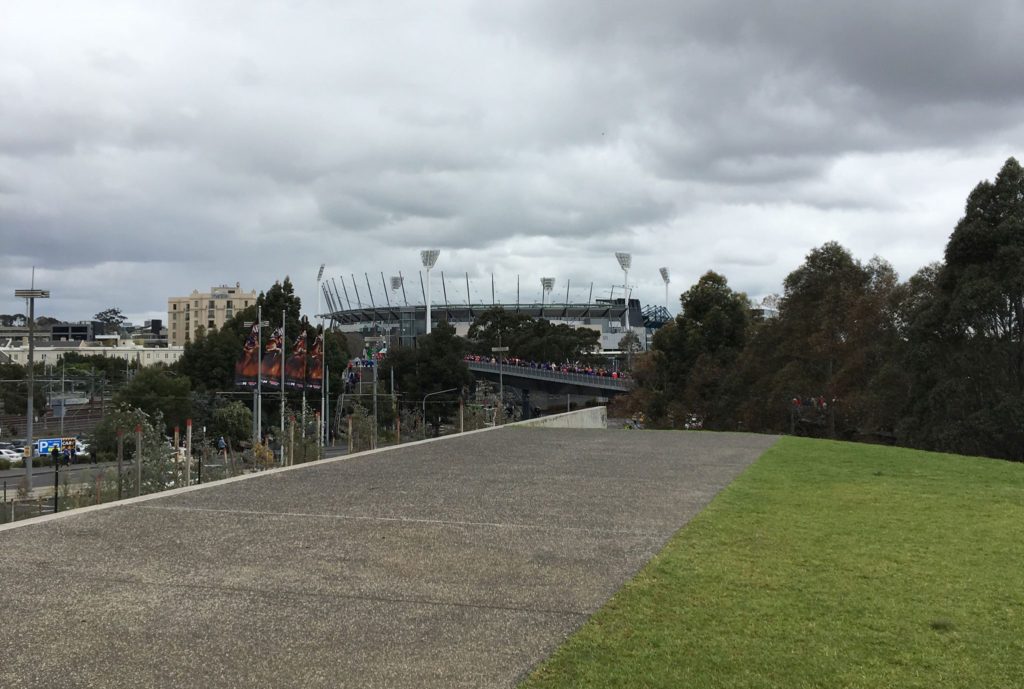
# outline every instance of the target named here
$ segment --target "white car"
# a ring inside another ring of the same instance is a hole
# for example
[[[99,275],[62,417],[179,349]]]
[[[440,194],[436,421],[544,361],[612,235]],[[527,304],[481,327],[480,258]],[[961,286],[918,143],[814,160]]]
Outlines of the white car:
[[[11,449],[4,449],[0,448],[0,456],[11,461],[12,462],[16,461],[20,461],[23,457],[23,455]]]

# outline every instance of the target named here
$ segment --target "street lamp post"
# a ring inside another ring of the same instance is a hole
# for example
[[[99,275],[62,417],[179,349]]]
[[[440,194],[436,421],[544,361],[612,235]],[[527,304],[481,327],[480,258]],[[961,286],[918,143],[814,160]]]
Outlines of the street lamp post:
[[[452,388],[425,394],[422,402],[423,416],[423,434],[424,440],[426,437],[426,401],[427,397],[428,397],[458,390],[458,388]]]
[[[370,361],[373,372],[373,386],[372,390],[373,408],[373,416],[374,420],[373,425],[373,446],[375,449],[377,445],[378,429],[378,400],[377,396],[378,386],[377,368],[379,362],[376,355],[379,350],[375,350],[372,345],[385,343],[385,338],[381,336],[371,336],[364,338],[364,343],[369,346]]]
[[[33,424],[34,418],[34,300],[38,298],[49,298],[51,293],[47,290],[38,290],[34,288],[34,268],[33,271],[33,288],[26,290],[15,290],[15,297],[28,299],[29,305],[29,336],[28,369],[27,418],[27,428],[25,464],[27,485],[31,491],[32,485],[32,461],[34,450]]]
[[[426,293],[426,333],[431,334],[431,312],[430,289],[430,272],[436,262],[439,255],[439,250],[434,249],[432,250],[421,250],[421,261],[427,272]]]
[[[499,337],[499,346],[491,348],[491,351],[498,354],[499,372],[499,417],[503,423],[504,408],[503,401],[503,354],[508,352],[510,348],[506,347],[500,346],[500,335]]]

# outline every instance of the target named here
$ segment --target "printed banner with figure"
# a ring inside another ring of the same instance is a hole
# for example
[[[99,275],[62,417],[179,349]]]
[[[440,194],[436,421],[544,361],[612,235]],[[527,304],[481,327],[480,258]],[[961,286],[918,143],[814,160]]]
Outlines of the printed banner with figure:
[[[285,363],[285,385],[290,388],[300,389],[305,387],[306,365],[306,332],[304,329],[295,342],[293,348],[293,353],[287,359]]]
[[[280,327],[273,332],[268,341],[265,348],[265,353],[262,360],[262,386],[280,387],[281,383],[283,344],[283,333]]]
[[[318,390],[322,387],[324,366],[323,363],[323,338],[322,334],[316,337],[310,349],[309,355],[308,382],[308,387],[314,390]]]
[[[235,385],[242,387],[253,387],[257,386],[258,368],[258,349],[259,325],[255,323],[243,347],[242,357],[236,362],[235,377]]]

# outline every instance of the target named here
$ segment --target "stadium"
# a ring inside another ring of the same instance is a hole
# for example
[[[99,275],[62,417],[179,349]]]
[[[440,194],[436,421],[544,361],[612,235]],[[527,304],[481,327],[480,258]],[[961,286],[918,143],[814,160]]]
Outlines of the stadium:
[[[365,336],[384,337],[388,343],[411,346],[418,336],[427,332],[427,312],[433,325],[443,320],[454,327],[458,335],[465,336],[475,319],[489,310],[499,308],[575,327],[591,328],[598,331],[603,352],[616,353],[622,338],[631,331],[637,335],[641,348],[648,349],[652,333],[672,317],[662,305],[642,305],[638,299],[614,296],[615,290],[624,291],[622,285],[612,286],[607,298],[594,298],[594,286],[591,282],[586,300],[570,300],[569,284],[565,290],[565,298],[560,300],[553,290],[554,278],[540,278],[541,300],[520,300],[519,278],[516,284],[516,297],[510,304],[496,299],[494,276],[490,278],[491,301],[473,301],[474,292],[467,272],[464,278],[446,279],[442,271],[440,296],[430,285],[430,270],[425,279],[421,270],[418,285],[410,285],[401,274],[386,281],[382,272],[378,283],[365,272],[360,282],[354,274],[324,280],[320,287],[328,309],[321,314],[330,327]]]

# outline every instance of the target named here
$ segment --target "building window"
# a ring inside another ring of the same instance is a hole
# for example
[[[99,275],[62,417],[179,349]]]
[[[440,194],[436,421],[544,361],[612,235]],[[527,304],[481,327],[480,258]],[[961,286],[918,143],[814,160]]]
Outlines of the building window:
[[[177,303],[173,303],[175,304],[172,304],[172,310],[177,310],[178,303],[177,305]]]
[[[225,317],[229,319],[232,318],[233,314],[232,310],[230,308],[226,310]]]
[[[213,309],[209,309],[208,312],[208,318],[212,319],[215,315],[215,311]]]
[[[208,323],[208,329],[211,330],[215,328],[216,327],[215,322],[214,320],[209,320]]]
[[[226,308],[230,310],[231,309],[233,308],[232,301],[230,300],[229,299],[226,303]]]

